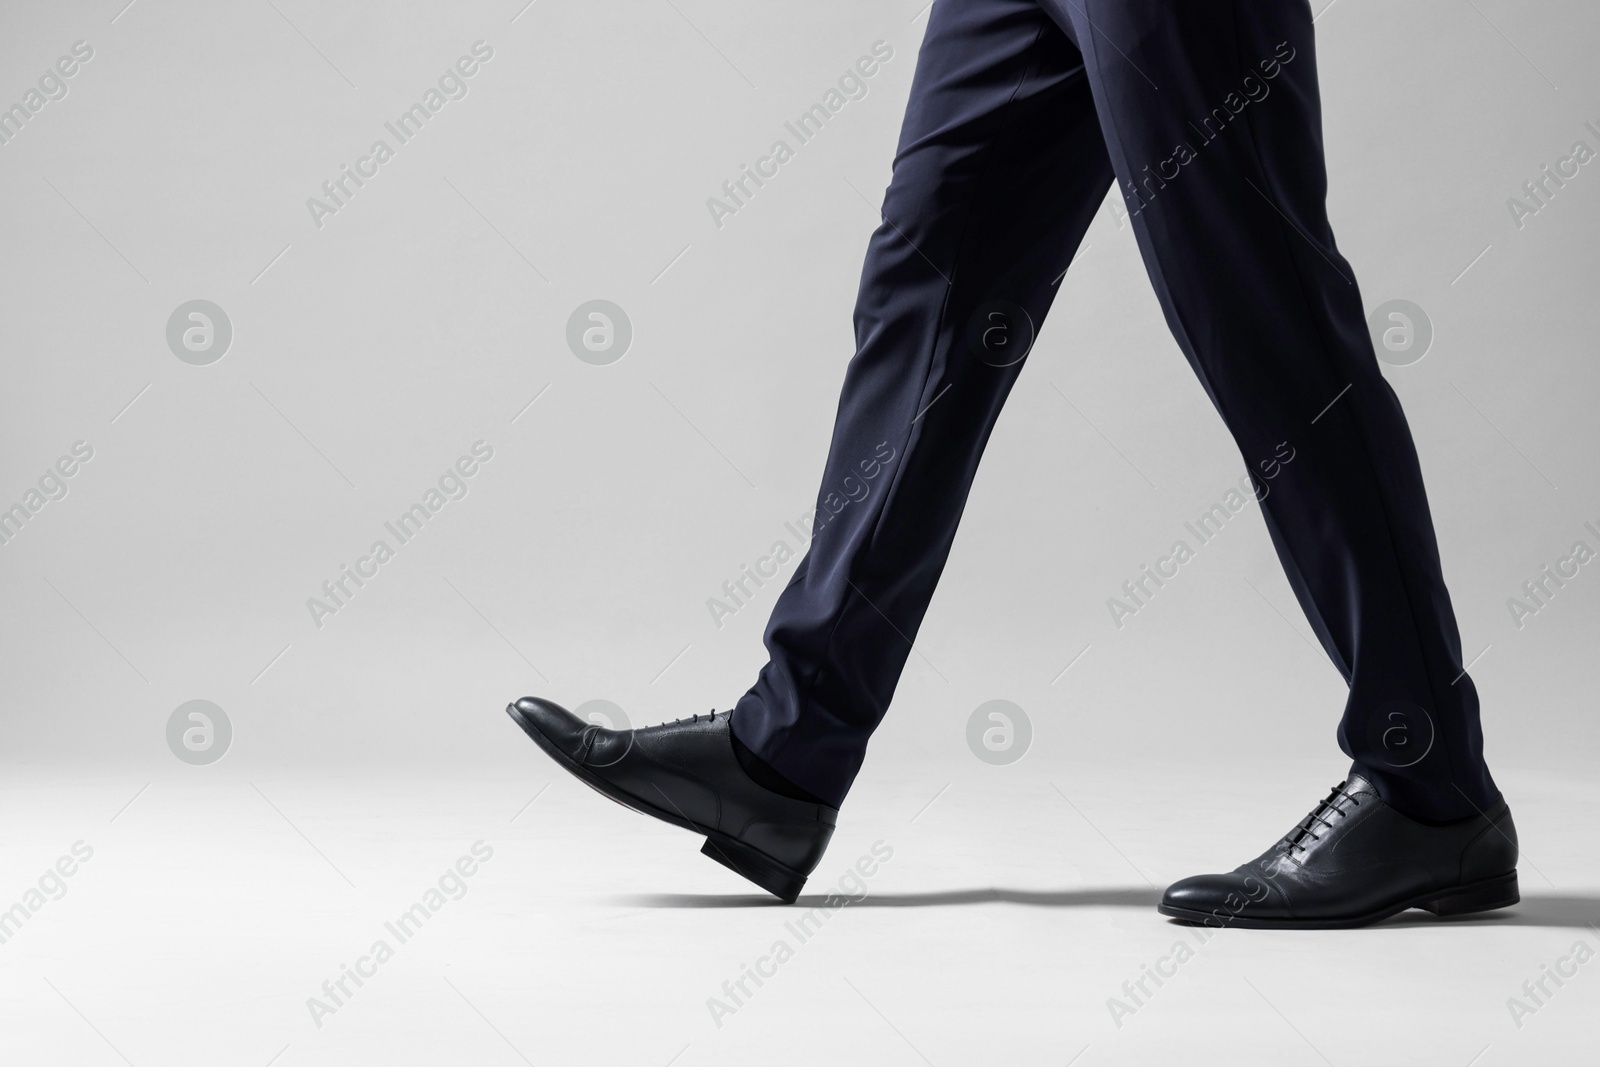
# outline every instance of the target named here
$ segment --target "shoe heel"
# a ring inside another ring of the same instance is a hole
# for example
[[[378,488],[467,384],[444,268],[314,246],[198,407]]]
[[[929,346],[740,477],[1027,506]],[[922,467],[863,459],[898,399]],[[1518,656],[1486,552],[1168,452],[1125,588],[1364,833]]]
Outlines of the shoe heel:
[[[1419,906],[1423,909],[1439,916],[1455,916],[1493,910],[1517,904],[1520,900],[1517,877],[1515,871],[1508,874],[1455,890]]]
[[[785,904],[795,903],[807,879],[759,852],[730,838],[714,839],[708,836],[700,852],[777,897]]]

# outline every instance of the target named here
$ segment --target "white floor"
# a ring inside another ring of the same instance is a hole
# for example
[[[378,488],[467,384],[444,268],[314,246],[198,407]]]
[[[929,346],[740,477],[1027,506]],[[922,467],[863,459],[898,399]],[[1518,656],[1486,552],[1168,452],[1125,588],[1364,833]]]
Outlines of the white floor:
[[[31,916],[0,945],[0,1063],[105,1065],[528,1064],[1119,1064],[1217,1063],[1482,1065],[1569,1062],[1590,1053],[1599,992],[1600,828],[1573,819],[1598,799],[1594,784],[1500,770],[1525,841],[1522,906],[1478,921],[1442,922],[1417,912],[1362,931],[1286,933],[1226,930],[1206,940],[1155,915],[1158,886],[1189,873],[1233,865],[1265,847],[1331,784],[1329,764],[1285,766],[1245,784],[1197,766],[1019,765],[962,776],[941,791],[912,776],[871,775],[847,805],[840,830],[800,905],[782,909],[697,853],[698,840],[625,811],[543,766],[530,751],[526,777],[480,780],[180,775],[157,781],[30,772],[0,787],[0,908],[21,902]],[[800,923],[873,847],[851,904]],[[385,926],[418,901],[437,910],[403,942]],[[425,895],[477,842],[481,859],[430,902]],[[1572,974],[1532,1001],[1522,988],[1558,966]],[[81,840],[72,875],[32,886]],[[1158,964],[1169,976],[1134,996],[1123,989]],[[362,985],[324,993],[348,965],[367,972]],[[369,959],[381,939],[393,958]]]

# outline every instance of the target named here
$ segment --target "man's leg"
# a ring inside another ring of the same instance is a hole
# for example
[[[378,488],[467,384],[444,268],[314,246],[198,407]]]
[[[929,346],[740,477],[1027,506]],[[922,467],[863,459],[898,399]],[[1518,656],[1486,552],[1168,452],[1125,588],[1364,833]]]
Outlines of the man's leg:
[[[983,448],[1020,368],[1020,360],[1111,180],[1111,170],[1077,49],[1033,0],[937,0],[930,15],[879,228],[868,250],[855,315],[857,352],[848,366],[809,552],[776,604],[764,637],[771,659],[733,713],[733,732],[760,760],[802,790],[837,808],[860,767],[869,737],[887,708],[950,549]]]
[[[1295,457],[1271,483],[1262,513],[1291,585],[1328,654],[1351,685],[1338,742],[1384,799],[1410,816],[1436,822],[1464,818],[1491,806],[1499,795],[1484,764],[1476,693],[1462,666],[1458,632],[1444,580],[1416,453],[1399,401],[1378,371],[1352,269],[1337,250],[1325,211],[1326,184],[1312,19],[1306,0],[1043,0],[1084,53],[1100,121],[1145,262],[1172,331],[1232,433],[1251,472],[1259,477],[1285,441]]]
[[[603,794],[639,812],[706,837],[701,852],[787,902],[795,901],[831,839],[839,805],[862,760],[868,737],[887,707],[950,546],[982,449],[1061,275],[1111,182],[1111,170],[1077,50],[1033,0],[938,0],[931,14],[880,229],[872,238],[856,313],[858,350],[849,366],[810,549],[777,605],[766,635],[772,661],[730,717],[715,712],[647,728],[614,730],[591,724],[549,700],[529,696],[506,707],[508,715],[556,763]]]

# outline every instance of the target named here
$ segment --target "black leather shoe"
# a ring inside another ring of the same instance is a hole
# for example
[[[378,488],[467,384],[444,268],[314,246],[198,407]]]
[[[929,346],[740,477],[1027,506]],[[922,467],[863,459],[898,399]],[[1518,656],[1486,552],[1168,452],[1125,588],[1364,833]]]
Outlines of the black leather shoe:
[[[1518,902],[1516,829],[1503,797],[1486,812],[1447,825],[1429,825],[1412,820],[1383,802],[1370,782],[1353,774],[1270,850],[1230,873],[1185,878],[1167,889],[1157,911],[1190,923],[1251,928],[1344,928],[1370,924],[1411,908],[1421,908],[1443,917],[1505,908]]]
[[[586,784],[620,804],[707,837],[701,852],[788,903],[793,903],[824,852],[836,825],[837,809],[785,797],[754,783],[741,767],[733,750],[729,714],[713,712],[668,724],[632,730],[611,730],[589,723],[550,701],[528,696],[507,707],[507,713],[550,756]]]

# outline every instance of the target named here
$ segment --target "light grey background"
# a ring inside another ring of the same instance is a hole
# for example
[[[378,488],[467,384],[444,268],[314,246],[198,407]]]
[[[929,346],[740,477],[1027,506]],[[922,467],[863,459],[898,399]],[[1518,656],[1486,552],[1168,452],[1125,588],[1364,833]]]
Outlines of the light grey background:
[[[496,827],[550,775],[499,709],[521,694],[617,702],[636,725],[732,705],[765,658],[759,639],[776,583],[718,629],[705,604],[812,506],[851,339],[850,311],[927,16],[918,1],[743,5],[706,0],[423,4],[112,2],[3,5],[0,104],[11,104],[80,39],[95,54],[1,151],[0,506],[9,506],[80,439],[95,455],[0,553],[0,751],[12,782],[7,902],[63,847],[135,796],[173,832],[202,805],[248,802],[329,781],[439,781],[455,801],[492,782]],[[1234,447],[1166,331],[1120,207],[1108,202],[1092,227],[990,445],[945,577],[861,780],[869,791],[894,783],[898,820],[954,782],[1006,802],[1009,783],[1091,765],[1107,796],[1169,797],[1161,783],[1293,766],[1271,799],[1232,793],[1262,847],[1343,771],[1333,736],[1344,689],[1296,607],[1256,514],[1240,517],[1120,630],[1105,605],[1244,473]],[[1436,336],[1421,362],[1387,369],[1416,435],[1494,768],[1506,775],[1590,778],[1600,736],[1587,677],[1600,624],[1600,564],[1591,564],[1519,629],[1506,602],[1600,523],[1594,305],[1600,235],[1600,163],[1591,163],[1520,229],[1506,201],[1600,125],[1595,7],[1575,2],[1337,0],[1316,6],[1333,224],[1370,308],[1401,298],[1425,308]],[[319,630],[305,605],[480,439],[495,454],[416,539]],[[705,205],[881,39],[895,52],[855,99],[735,216],[715,225]],[[305,202],[370,144],[480,39],[494,58],[335,215],[314,224]],[[965,744],[968,714],[994,698],[1027,710],[1034,746],[1015,771],[975,761]],[[565,344],[568,315],[593,298],[616,302],[632,320],[632,348],[609,367],[582,363]],[[191,299],[213,300],[232,320],[232,348],[211,366],[184,364],[166,346],[168,315]],[[225,708],[234,734],[225,759],[192,767],[167,749],[168,716],[196,698]],[[383,838],[424,815],[376,786],[341,796],[374,882]],[[416,863],[425,876],[481,833],[451,824]],[[284,982],[291,1015],[342,948]],[[276,804],[309,845],[314,792]],[[208,838],[258,848],[250,822],[209,821]],[[1544,949],[1532,948],[1511,969],[1535,974]]]
[[[851,338],[849,312],[925,22],[914,5],[806,4],[756,10],[666,4],[489,6],[141,3],[126,10],[8,5],[3,50],[8,102],[79,39],[96,54],[0,154],[7,211],[0,497],[9,504],[78,439],[96,456],[0,555],[7,754],[13,760],[166,764],[161,723],[184,699],[214,699],[237,723],[235,762],[484,764],[505,740],[496,708],[521,693],[616,700],[640,722],[732,703],[763,660],[759,636],[776,587],[716,629],[705,603],[812,503]],[[1475,668],[1495,760],[1590,759],[1598,729],[1573,671],[1600,618],[1587,571],[1519,632],[1505,602],[1598,520],[1592,309],[1600,179],[1588,167],[1519,232],[1505,201],[1600,121],[1583,6],[1343,1],[1319,19],[1333,221],[1370,307],[1404,297],[1429,312],[1437,338],[1421,363],[1389,370],[1419,441],[1468,657],[1490,647]],[[1141,749],[1210,757],[1328,750],[1342,691],[1281,579],[1258,516],[1237,523],[1119,632],[1104,602],[1240,477],[1240,460],[1162,324],[1127,226],[1108,204],[1093,227],[990,446],[954,555],[873,758],[960,756],[963,714],[990,696],[1017,700],[1038,720],[1041,753],[1126,750],[1137,722]],[[480,438],[496,450],[469,490],[319,631],[305,604]],[[896,51],[857,99],[719,231],[704,204],[880,38]],[[479,39],[495,51],[455,100],[319,230],[305,205]],[[186,366],[164,344],[167,315],[191,298],[215,300],[233,320],[232,350],[211,367]],[[626,308],[636,337],[618,364],[586,366],[563,343],[568,313],[594,297]]]

